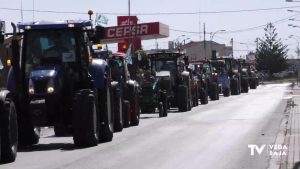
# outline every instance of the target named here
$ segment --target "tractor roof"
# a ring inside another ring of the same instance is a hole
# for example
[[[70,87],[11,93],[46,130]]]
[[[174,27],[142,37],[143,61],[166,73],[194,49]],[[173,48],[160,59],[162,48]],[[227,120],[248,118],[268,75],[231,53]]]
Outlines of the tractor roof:
[[[115,52],[111,54],[115,57],[118,57],[122,59],[124,59],[128,56],[124,53],[120,52]]]
[[[72,28],[84,28],[90,26],[92,26],[92,22],[88,20],[67,20],[65,21],[42,21],[34,22],[20,23],[18,24],[18,28],[23,30],[36,29],[55,29]]]
[[[201,59],[201,60],[194,61],[190,61],[190,64],[195,65],[201,65],[205,63],[209,63],[210,61],[205,59]]]

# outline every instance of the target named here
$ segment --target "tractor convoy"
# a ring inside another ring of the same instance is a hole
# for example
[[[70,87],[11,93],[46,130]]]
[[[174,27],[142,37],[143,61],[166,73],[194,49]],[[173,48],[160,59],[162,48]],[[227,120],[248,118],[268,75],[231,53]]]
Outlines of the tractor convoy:
[[[11,40],[10,47],[12,54],[7,60],[7,76],[1,76],[7,85],[1,88],[0,95],[0,161],[5,163],[14,161],[19,147],[29,146],[39,143],[41,127],[53,127],[55,136],[72,136],[76,147],[88,147],[95,146],[100,142],[107,142],[112,141],[114,132],[120,132],[125,128],[140,125],[140,113],[158,113],[159,117],[167,117],[171,109],[178,108],[178,112],[185,112],[200,104],[208,104],[208,100],[218,100],[221,93],[226,97],[233,95],[237,95],[250,89],[255,89],[258,85],[258,79],[252,66],[244,61],[230,58],[215,58],[211,60],[202,60],[189,63],[188,57],[182,53],[161,51],[147,54],[148,62],[148,69],[144,70],[141,80],[132,79],[127,53],[116,53],[102,49],[99,43],[103,37],[104,31],[102,26],[93,27],[92,21],[78,20],[80,21],[39,22],[12,24],[13,32],[8,34],[1,34],[0,40],[2,44],[5,36],[10,36]]]

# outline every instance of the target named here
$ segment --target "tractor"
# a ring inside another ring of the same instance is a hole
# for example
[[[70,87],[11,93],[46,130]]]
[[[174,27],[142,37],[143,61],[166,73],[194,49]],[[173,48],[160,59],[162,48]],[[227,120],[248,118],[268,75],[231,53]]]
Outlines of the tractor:
[[[98,48],[98,53],[95,49],[95,56],[106,60],[111,68],[111,72],[112,78],[115,83],[112,85],[113,87],[114,100],[118,102],[114,105],[115,119],[115,131],[121,131],[123,127],[135,126],[139,125],[140,117],[140,100],[139,95],[140,91],[140,87],[137,81],[131,79],[131,76],[128,69],[128,63],[126,54],[118,52],[114,53],[108,50],[99,50]]]
[[[228,71],[230,67],[229,62],[226,62],[224,59],[220,58],[216,58],[212,60],[211,61],[212,66],[213,64],[214,69],[214,73],[218,74],[219,75],[218,78],[220,88],[219,93],[221,94],[222,92],[224,97],[229,97],[231,92],[230,87],[230,77],[228,73]]]
[[[44,21],[37,22],[19,23],[17,26],[13,24],[13,38],[11,46],[12,50],[12,65],[8,74],[7,85],[8,92],[6,96],[10,103],[10,110],[16,111],[18,122],[18,131],[19,143],[23,146],[37,144],[39,140],[40,127],[50,126],[54,126],[54,131],[56,136],[62,136],[68,133],[72,133],[75,146],[86,147],[95,146],[100,142],[104,142],[111,141],[113,137],[113,127],[114,117],[112,111],[113,102],[112,95],[112,87],[111,76],[107,62],[101,59],[93,59],[90,53],[91,41],[99,41],[103,36],[103,27],[98,26],[94,29],[90,20],[86,21],[82,20],[76,21],[69,21],[48,22]]]
[[[207,104],[208,102],[208,97],[212,100],[219,100],[219,85],[218,74],[214,72],[214,68],[211,62],[211,61],[204,59],[206,60],[201,60],[190,63],[194,66],[194,74],[197,75],[198,78],[200,82],[199,95],[201,105],[202,104]]]
[[[144,72],[143,77],[141,81],[141,92],[140,96],[141,100],[141,112],[144,113],[151,113],[155,112],[156,107],[157,108],[159,113],[159,117],[166,117],[168,114],[168,104],[167,91],[161,86],[165,85],[162,83],[168,82],[170,78],[168,74],[158,73],[154,77],[149,70]]]
[[[230,90],[232,95],[238,95],[240,94],[242,89],[241,82],[242,81],[240,65],[238,61],[232,58],[224,58],[226,66],[227,64],[228,66],[228,74],[230,78]]]
[[[192,106],[191,85],[190,73],[186,69],[187,64],[187,59],[184,59],[184,55],[180,53],[175,52],[171,52],[161,51],[162,52],[149,53],[148,56],[150,58],[151,70],[152,75],[155,77],[156,81],[154,89],[162,92],[166,92],[166,98],[162,97],[163,109],[171,107],[178,107],[179,111],[183,112],[191,110]],[[164,105],[164,101],[166,101],[168,105]]]
[[[258,80],[259,82],[257,75],[256,76],[256,71],[254,65],[253,65],[249,63],[245,61],[247,60],[240,60],[240,62],[243,73],[247,75],[248,79],[248,85],[250,88],[251,89],[256,89],[259,83]]]
[[[237,60],[240,68],[239,67],[241,74],[241,92],[244,93],[248,93],[249,89],[249,86],[250,72],[251,74],[250,69],[250,65],[248,65],[246,64],[246,60],[244,59],[239,59]]]

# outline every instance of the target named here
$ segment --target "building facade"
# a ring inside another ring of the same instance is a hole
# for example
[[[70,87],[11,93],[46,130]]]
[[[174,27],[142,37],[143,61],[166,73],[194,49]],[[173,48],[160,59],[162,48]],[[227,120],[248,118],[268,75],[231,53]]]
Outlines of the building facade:
[[[195,61],[205,59],[211,59],[211,58],[214,52],[217,57],[232,57],[233,55],[233,50],[232,46],[227,46],[224,44],[220,44],[213,41],[201,41],[195,42],[191,41],[193,42],[187,43],[187,44],[182,46],[182,50],[184,51],[189,58],[190,61]]]

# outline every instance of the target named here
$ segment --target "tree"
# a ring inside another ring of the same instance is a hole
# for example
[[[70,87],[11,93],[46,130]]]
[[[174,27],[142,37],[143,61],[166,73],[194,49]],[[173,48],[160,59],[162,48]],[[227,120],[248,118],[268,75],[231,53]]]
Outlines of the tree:
[[[257,39],[258,46],[256,54],[257,69],[263,71],[267,71],[271,75],[278,72],[285,70],[287,67],[287,51],[288,53],[287,45],[283,45],[282,41],[280,38],[278,39],[275,26],[271,23],[269,23],[264,30],[265,30],[265,36],[261,39]]]

